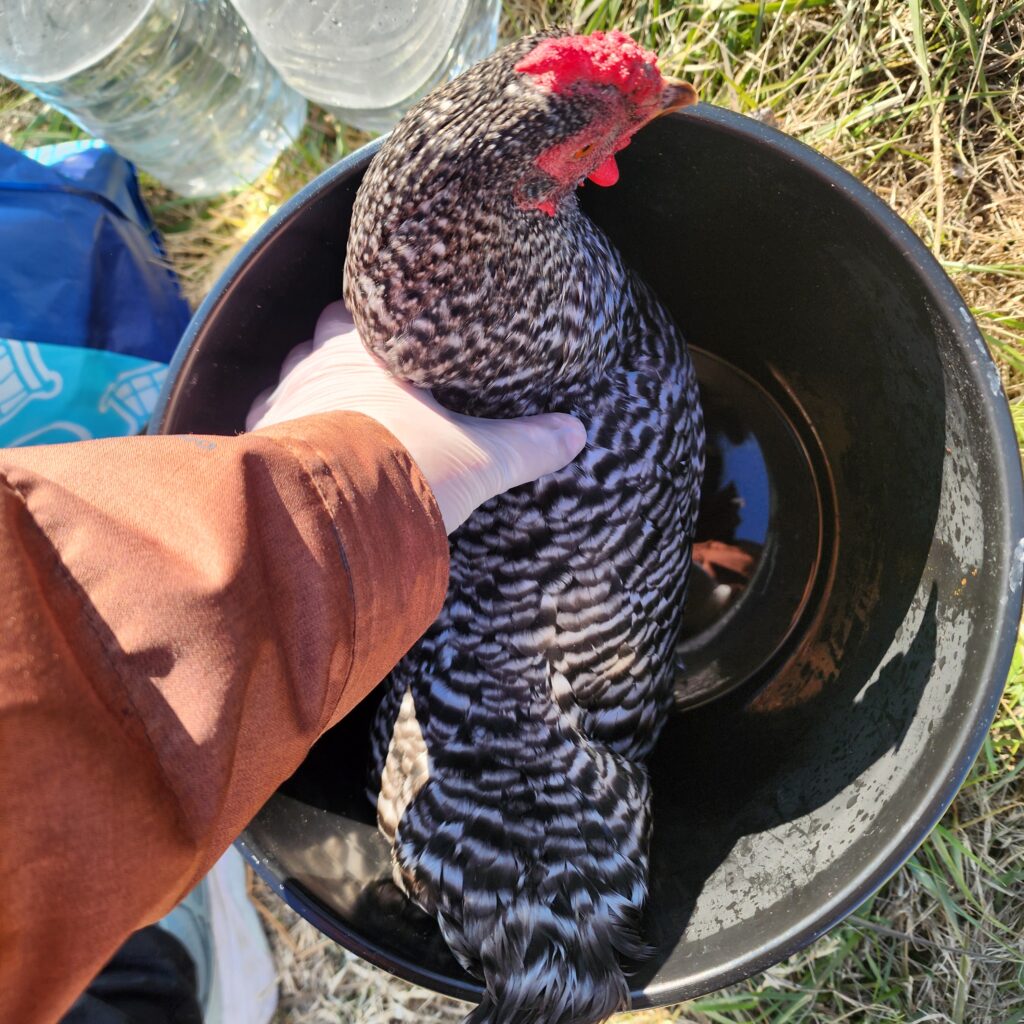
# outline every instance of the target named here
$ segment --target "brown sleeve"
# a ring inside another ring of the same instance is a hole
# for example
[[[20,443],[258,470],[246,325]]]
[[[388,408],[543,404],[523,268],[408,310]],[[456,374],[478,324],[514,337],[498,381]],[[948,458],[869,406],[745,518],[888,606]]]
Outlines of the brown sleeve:
[[[55,1021],[131,931],[162,916],[191,888],[304,756],[315,739],[371,690],[437,615],[447,584],[447,541],[434,497],[408,454],[387,431],[365,416],[338,413],[300,420],[241,437],[151,437],[0,451],[0,1021]]]

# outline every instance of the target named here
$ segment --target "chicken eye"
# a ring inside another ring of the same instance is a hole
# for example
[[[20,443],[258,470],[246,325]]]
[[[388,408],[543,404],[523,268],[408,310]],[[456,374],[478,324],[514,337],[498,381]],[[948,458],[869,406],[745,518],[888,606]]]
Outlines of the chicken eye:
[[[591,142],[586,144],[577,150],[573,155],[573,159],[578,160],[582,159],[594,150],[594,143]]]

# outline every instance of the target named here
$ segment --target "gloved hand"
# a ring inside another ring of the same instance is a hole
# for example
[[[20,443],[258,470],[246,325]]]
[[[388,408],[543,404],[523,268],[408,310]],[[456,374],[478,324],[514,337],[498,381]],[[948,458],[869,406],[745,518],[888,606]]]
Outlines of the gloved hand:
[[[247,430],[321,412],[348,410],[367,414],[393,433],[409,452],[433,490],[448,534],[464,521],[475,508],[494,495],[563,467],[577,455],[587,441],[583,425],[572,416],[554,413],[516,419],[495,420],[470,417],[450,412],[438,404],[430,393],[394,379],[379,360],[364,348],[345,304],[339,301],[326,307],[318,321],[313,340],[295,347],[284,362],[278,386],[258,397],[247,418]]]

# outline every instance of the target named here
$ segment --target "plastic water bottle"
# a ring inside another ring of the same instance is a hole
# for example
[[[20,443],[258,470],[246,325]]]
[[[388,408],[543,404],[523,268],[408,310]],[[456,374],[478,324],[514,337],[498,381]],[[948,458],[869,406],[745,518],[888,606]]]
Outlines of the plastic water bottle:
[[[186,196],[211,195],[241,186],[259,176],[300,132],[305,120],[305,101],[284,84],[262,54],[228,0],[0,0],[0,72],[63,112],[91,134],[101,138],[160,181]]]
[[[415,101],[440,84],[496,49],[501,0],[233,0],[265,54],[291,86],[349,123],[374,131],[388,130]]]

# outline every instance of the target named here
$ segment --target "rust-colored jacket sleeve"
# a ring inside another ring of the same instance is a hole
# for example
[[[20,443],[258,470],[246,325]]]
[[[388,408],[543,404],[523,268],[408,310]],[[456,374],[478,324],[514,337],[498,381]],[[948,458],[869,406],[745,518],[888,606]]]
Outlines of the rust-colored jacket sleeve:
[[[447,540],[434,497],[412,460],[391,434],[365,416],[336,412],[236,437],[147,437],[0,451],[0,1022],[56,1021],[131,931],[162,916],[196,883],[323,732],[371,690],[438,614],[447,583]]]

